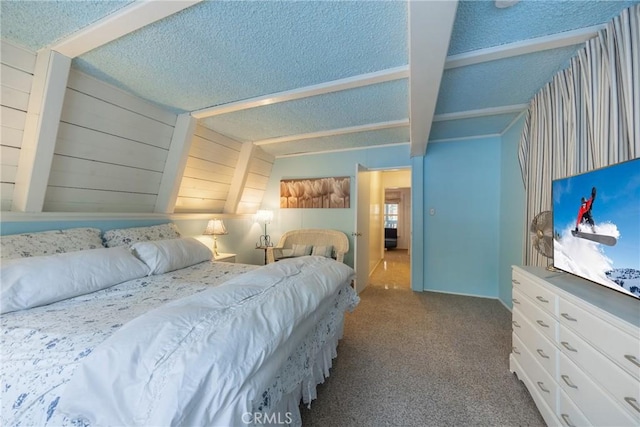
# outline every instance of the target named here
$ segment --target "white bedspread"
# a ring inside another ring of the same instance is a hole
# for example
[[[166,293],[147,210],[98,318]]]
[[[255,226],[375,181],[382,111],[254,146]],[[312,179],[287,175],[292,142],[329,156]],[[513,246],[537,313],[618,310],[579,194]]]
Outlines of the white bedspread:
[[[222,285],[165,305],[129,322],[93,351],[76,371],[61,397],[58,410],[73,420],[94,425],[195,425],[222,426],[241,425],[261,393],[273,383],[279,368],[286,362],[288,355],[300,345],[301,327],[310,331],[316,324],[305,320],[318,315],[317,310],[347,287],[353,276],[353,270],[344,264],[320,257],[303,257],[275,263],[236,277]]]
[[[94,420],[94,425],[205,425],[245,424],[237,419],[245,411],[269,411],[278,405],[279,399],[304,385],[306,395],[313,394],[318,374],[314,369],[324,365],[325,377],[341,330],[343,313],[357,304],[358,299],[349,284],[354,271],[343,264],[317,257],[305,257],[262,267],[224,263],[204,263],[162,275],[137,279],[90,294],[42,307],[1,315],[0,425],[81,425]],[[73,421],[62,412],[73,415]]]
[[[22,425],[27,426],[57,425],[61,422],[52,420],[62,393],[78,365],[101,343],[129,321],[156,307],[177,299],[202,292],[231,278],[256,268],[250,265],[206,262],[188,268],[161,275],[132,280],[100,291],[41,307],[0,315],[0,426]]]

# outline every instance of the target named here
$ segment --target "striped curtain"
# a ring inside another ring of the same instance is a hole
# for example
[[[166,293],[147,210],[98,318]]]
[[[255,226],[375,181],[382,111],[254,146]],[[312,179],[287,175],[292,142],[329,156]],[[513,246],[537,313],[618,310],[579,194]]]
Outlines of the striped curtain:
[[[572,60],[569,68],[558,73],[531,101],[526,118],[519,149],[519,160],[526,193],[525,233],[523,253],[523,264],[546,266],[549,261],[533,248],[528,226],[537,213],[552,209],[551,186],[552,180],[640,157],[640,4],[626,10],[595,37],[587,42],[585,46]]]

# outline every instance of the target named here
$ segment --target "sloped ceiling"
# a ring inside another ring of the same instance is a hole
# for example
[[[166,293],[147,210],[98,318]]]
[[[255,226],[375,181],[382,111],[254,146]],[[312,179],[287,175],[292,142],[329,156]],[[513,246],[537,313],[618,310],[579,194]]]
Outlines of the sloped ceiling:
[[[536,92],[564,67],[586,39],[595,35],[600,26],[637,1],[522,1],[506,9],[497,8],[493,1],[465,1],[455,2],[358,1],[232,1],[156,2],[171,10],[156,20],[142,2],[114,1],[1,1],[1,37],[35,51],[48,47],[74,58],[72,67],[176,113],[191,112],[207,128],[241,142],[253,142],[275,156],[393,144],[412,144],[412,154],[423,154],[427,141],[436,141],[503,133],[519,115]],[[438,65],[437,46],[448,47],[442,68],[435,70],[423,64],[430,54]],[[80,39],[96,35],[100,40],[76,50]],[[445,3],[454,6],[455,20],[448,21]],[[427,81],[436,91],[419,89]],[[142,22],[141,27],[127,27],[130,21]]]

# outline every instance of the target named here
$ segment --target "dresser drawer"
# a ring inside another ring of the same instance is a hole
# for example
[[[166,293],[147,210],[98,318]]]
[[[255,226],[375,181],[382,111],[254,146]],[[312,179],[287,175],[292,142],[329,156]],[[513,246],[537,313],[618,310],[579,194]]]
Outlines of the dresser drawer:
[[[514,270],[512,280],[514,287],[531,298],[535,305],[549,313],[555,315],[557,314],[557,308],[558,296],[554,293],[533,280]]]
[[[556,378],[557,358],[558,348],[553,344],[539,332],[536,329],[523,315],[517,307],[514,307],[513,314],[513,332],[519,337],[523,344],[551,376],[552,378]]]
[[[558,395],[559,399],[558,404],[558,411],[557,415],[562,425],[568,427],[588,426],[590,424],[586,417],[571,400],[563,390],[559,390]]]
[[[561,388],[578,407],[587,418],[591,425],[600,426],[636,426],[639,424],[598,385],[588,378],[582,370],[566,356],[561,353],[559,357],[559,383]]]
[[[620,366],[640,381],[640,338],[625,332],[616,325],[612,325],[613,320],[609,320],[594,315],[560,297],[559,303],[560,323],[606,354]]]
[[[536,393],[543,398],[545,402],[550,408],[553,413],[557,412],[556,398],[558,389],[555,381],[535,359],[517,335],[513,333],[512,337],[513,343],[512,353],[521,367],[525,372],[532,384],[533,390],[530,390],[531,394]]]
[[[561,351],[579,366],[586,375],[605,388],[619,405],[627,410],[631,416],[636,418],[638,425],[640,425],[640,406],[637,411],[634,406],[640,405],[640,382],[628,373],[610,362],[608,358],[581,339],[567,328],[561,325],[559,338]],[[608,369],[605,370],[601,367],[609,365]]]
[[[558,323],[556,319],[547,312],[537,307],[537,305],[528,298],[521,294],[518,288],[513,288],[514,308],[520,310],[523,316],[530,320],[531,323],[537,331],[541,333],[551,341],[553,342],[557,342],[557,333]]]

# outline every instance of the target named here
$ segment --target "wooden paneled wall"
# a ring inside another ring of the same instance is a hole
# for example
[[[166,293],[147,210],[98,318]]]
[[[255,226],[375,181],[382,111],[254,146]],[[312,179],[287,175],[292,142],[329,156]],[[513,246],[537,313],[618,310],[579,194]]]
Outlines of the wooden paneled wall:
[[[81,73],[72,70],[69,77],[51,171],[43,211],[68,212],[153,212],[177,116],[169,112]]]
[[[36,58],[35,53],[23,49],[6,42],[0,42],[1,82],[0,102],[1,106],[0,115],[1,119],[0,154],[0,209],[4,211],[10,210],[11,206],[16,174],[26,117],[26,113],[31,89]]]
[[[154,212],[177,119],[177,115],[71,68],[67,84],[51,167],[44,198],[43,212],[75,212],[150,213]],[[191,142],[186,166],[182,177],[174,212],[179,213],[254,213],[260,207],[275,158],[257,147],[245,152],[251,156],[241,157],[242,144],[201,125],[197,125]],[[1,172],[1,211],[11,211],[14,188],[37,54],[2,41],[2,97],[0,154]],[[234,206],[229,210],[230,189]]]
[[[238,161],[242,143],[219,134],[201,125],[197,125],[194,134],[186,166],[175,207],[175,212],[203,212],[222,213],[225,204]]]
[[[255,147],[252,157],[249,163],[247,178],[237,210],[237,213],[254,213],[260,208],[275,158],[271,155],[266,153],[259,147]]]
[[[258,147],[253,149],[246,171],[240,161],[241,155],[242,143],[215,132],[199,124],[196,128],[192,142],[175,209],[175,213],[192,212],[223,213],[234,179],[244,181],[244,186],[241,190],[241,197],[235,212],[239,214],[254,213],[260,207],[275,158]],[[246,173],[246,180],[238,176]]]

